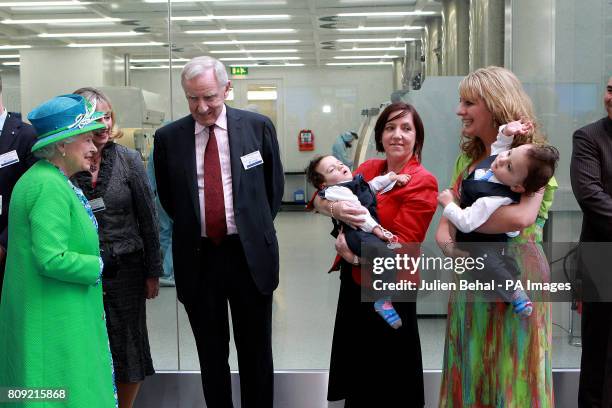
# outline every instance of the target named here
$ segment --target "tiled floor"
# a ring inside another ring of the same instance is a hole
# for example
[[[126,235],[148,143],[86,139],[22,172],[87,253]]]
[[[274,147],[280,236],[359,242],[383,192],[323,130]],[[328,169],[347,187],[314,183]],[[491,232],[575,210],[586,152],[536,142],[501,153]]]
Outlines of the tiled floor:
[[[274,295],[273,314],[273,342],[275,370],[300,370],[327,369],[339,283],[337,274],[327,274],[327,269],[333,257],[333,241],[329,233],[331,226],[330,220],[321,216],[299,212],[280,212],[276,221],[281,253],[281,270],[280,285]],[[159,297],[148,303],[148,320],[149,334],[155,369],[160,370],[199,370],[194,340],[183,307],[176,300],[174,288],[161,288]],[[441,369],[445,329],[445,319],[438,317],[424,317],[419,319],[419,324],[424,368],[430,370]],[[568,334],[556,325],[553,332],[553,368],[579,368],[580,348],[568,345]],[[230,355],[230,365],[233,370],[237,369],[235,348],[232,343]],[[557,304],[552,307],[560,309],[553,316],[564,316],[560,311],[561,305]]]

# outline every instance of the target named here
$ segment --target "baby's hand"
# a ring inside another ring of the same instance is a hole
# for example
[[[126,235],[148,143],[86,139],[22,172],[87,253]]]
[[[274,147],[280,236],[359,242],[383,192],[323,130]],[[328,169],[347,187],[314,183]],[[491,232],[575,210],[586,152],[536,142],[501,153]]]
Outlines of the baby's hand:
[[[526,135],[529,131],[533,129],[533,123],[530,121],[519,120],[521,121],[516,121],[510,122],[505,126],[502,132],[506,136]]]
[[[373,228],[372,233],[377,237],[383,241],[388,242],[389,240],[389,238],[385,237],[385,236],[381,227],[379,226],[377,226]]]
[[[391,173],[388,173],[390,180],[394,181],[396,182],[398,186],[403,186],[407,184],[410,180],[412,176],[405,174],[396,174],[393,172],[389,172]]]
[[[442,207],[446,207],[450,203],[454,202],[454,196],[453,192],[449,189],[444,189],[446,190],[441,191],[438,196],[438,202]]]

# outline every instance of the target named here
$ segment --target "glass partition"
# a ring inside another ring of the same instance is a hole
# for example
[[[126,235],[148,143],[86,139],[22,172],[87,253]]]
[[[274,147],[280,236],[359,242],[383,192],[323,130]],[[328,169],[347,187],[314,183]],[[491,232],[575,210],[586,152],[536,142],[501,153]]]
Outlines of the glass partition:
[[[314,155],[329,154],[340,133],[354,130],[359,136],[348,152],[359,161],[374,157],[373,126],[380,108],[396,97],[414,104],[422,117],[426,133],[422,164],[437,177],[440,188],[448,187],[458,149],[461,121],[455,116],[458,83],[469,68],[496,62],[482,53],[470,61],[469,33],[465,32],[470,14],[459,1],[441,2],[333,0],[190,1],[120,0],[56,8],[3,7],[3,25],[12,45],[1,45],[3,100],[8,110],[23,111],[48,97],[84,86],[99,86],[110,96],[126,136],[117,142],[138,149],[147,160],[155,129],[190,113],[180,83],[180,69],[192,56],[213,55],[231,69],[232,90],[226,104],[268,115],[276,127],[286,179],[283,207],[275,222],[281,253],[280,284],[273,298],[273,349],[277,370],[307,369],[328,370],[339,284],[338,273],[326,274],[335,254],[329,218],[303,211],[304,203],[315,193],[302,172]],[[506,25],[500,36],[484,30],[472,32],[495,48],[494,56],[517,73],[534,102],[537,114],[552,144],[558,146],[562,156],[557,173],[559,186],[548,227],[548,238],[561,242],[576,242],[580,229],[580,212],[568,183],[572,131],[604,115],[602,100],[605,81],[612,70],[610,26],[612,4],[604,0],[595,1],[597,7],[581,8],[570,0],[551,2],[507,2],[493,21]],[[149,336],[155,367],[159,370],[197,370],[199,366],[193,336],[182,305],[176,299],[175,287],[163,286],[157,299],[147,302]],[[440,370],[445,336],[446,296],[426,295],[418,305],[424,368]],[[553,368],[579,368],[580,349],[569,343],[579,332],[579,319],[570,304],[554,304]],[[536,9],[550,29],[546,37],[529,35]],[[314,136],[314,150],[300,150],[299,135],[304,131]],[[430,226],[426,240],[431,243],[440,215],[439,210]],[[97,22],[54,22],[55,17],[67,19],[97,18]],[[29,78],[43,75],[48,86],[35,88]],[[236,353],[232,342],[230,368],[237,370]],[[59,63],[63,59],[75,61],[69,68]],[[46,57],[44,65],[26,66]],[[549,261],[566,255],[553,252]],[[45,23],[18,21],[46,19]],[[57,59],[48,57],[51,49]]]

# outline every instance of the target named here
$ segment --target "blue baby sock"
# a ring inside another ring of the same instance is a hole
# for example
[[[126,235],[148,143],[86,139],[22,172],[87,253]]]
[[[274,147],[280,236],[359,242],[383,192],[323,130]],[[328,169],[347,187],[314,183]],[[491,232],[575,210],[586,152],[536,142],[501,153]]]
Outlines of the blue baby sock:
[[[513,310],[519,317],[524,318],[529,317],[532,313],[533,309],[533,305],[525,292],[521,290],[517,290],[512,296],[512,302]]]
[[[397,329],[402,326],[402,322],[400,317],[397,312],[394,308],[389,298],[383,298],[374,302],[374,308],[379,315],[389,324],[392,328]]]

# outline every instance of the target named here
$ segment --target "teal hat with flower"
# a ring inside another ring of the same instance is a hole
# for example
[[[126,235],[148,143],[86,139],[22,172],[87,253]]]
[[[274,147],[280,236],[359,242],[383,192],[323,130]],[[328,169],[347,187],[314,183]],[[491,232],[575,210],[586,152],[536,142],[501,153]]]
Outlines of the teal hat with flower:
[[[33,152],[54,143],[70,137],[95,130],[104,128],[106,126],[96,120],[104,116],[104,112],[96,112],[95,107],[81,95],[69,94],[55,97],[33,109],[28,115],[28,119],[38,134],[38,139],[31,149]]]

